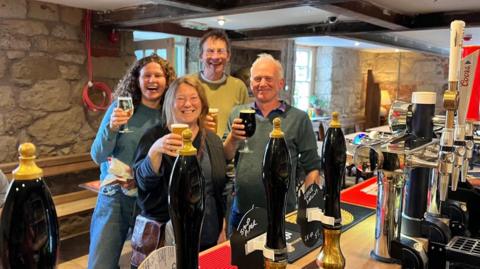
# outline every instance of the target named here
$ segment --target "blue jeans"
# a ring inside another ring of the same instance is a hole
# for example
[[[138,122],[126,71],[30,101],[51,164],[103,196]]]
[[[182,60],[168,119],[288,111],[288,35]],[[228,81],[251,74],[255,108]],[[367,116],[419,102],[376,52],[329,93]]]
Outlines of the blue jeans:
[[[90,241],[88,263],[88,269],[119,269],[118,264],[122,249],[127,236],[135,205],[136,198],[124,195],[120,189],[102,188],[98,196],[96,206],[92,218],[90,229]]]

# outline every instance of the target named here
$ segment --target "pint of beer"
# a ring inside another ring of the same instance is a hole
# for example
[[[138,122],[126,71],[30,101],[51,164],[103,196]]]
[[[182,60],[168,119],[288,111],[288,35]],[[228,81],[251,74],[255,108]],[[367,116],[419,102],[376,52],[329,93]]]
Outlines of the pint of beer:
[[[213,118],[213,120],[215,123],[215,133],[217,133],[218,127],[218,117],[219,109],[217,108],[209,108],[208,115]]]
[[[171,125],[171,129],[172,133],[177,134],[181,136],[183,131],[189,127],[187,124],[177,123],[175,123]]]

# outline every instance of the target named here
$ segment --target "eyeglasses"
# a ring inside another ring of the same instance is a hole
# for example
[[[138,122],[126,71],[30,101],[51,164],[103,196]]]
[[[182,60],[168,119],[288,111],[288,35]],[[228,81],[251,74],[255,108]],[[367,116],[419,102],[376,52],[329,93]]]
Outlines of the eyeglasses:
[[[200,99],[199,96],[193,96],[189,98],[184,96],[179,96],[175,98],[175,100],[176,104],[180,105],[184,105],[188,100],[191,104],[196,104],[200,103]]]
[[[216,52],[219,55],[226,55],[227,53],[227,49],[225,48],[218,49],[214,49],[208,48],[205,52],[207,56],[211,56],[215,54]]]

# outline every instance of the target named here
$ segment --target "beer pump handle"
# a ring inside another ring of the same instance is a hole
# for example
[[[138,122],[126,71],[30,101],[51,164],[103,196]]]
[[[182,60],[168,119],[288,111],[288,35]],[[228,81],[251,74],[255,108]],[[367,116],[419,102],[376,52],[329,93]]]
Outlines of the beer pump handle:
[[[454,163],[463,163],[463,159],[461,147],[454,147],[455,134],[454,123],[455,113],[458,107],[458,85],[460,58],[461,50],[463,43],[463,35],[465,24],[463,21],[456,20],[451,23],[450,34],[450,44],[448,90],[444,92],[443,103],[444,107],[446,110],[446,117],[445,126],[441,138],[441,150],[439,158],[439,189],[440,193],[447,193],[448,183],[448,178],[453,174],[458,175],[459,173],[460,166],[455,165],[455,174],[454,171]],[[458,177],[452,181],[452,187],[456,189],[456,181],[458,184]],[[446,199],[446,194],[443,198]],[[442,202],[442,195],[440,194]]]
[[[451,37],[451,55],[454,54],[452,58],[452,65],[457,69],[450,70],[453,74],[454,81],[457,81],[458,97],[458,105],[456,115],[456,122],[454,134],[454,162],[451,180],[451,190],[456,192],[460,177],[464,181],[466,176],[463,172],[462,166],[464,165],[465,154],[466,150],[465,135],[465,122],[469,101],[469,89],[464,87],[460,87],[459,82],[459,74],[463,72],[464,67],[461,63],[461,51],[463,43],[463,31],[466,24],[462,21],[453,21],[451,27],[454,34]],[[460,66],[454,66],[459,64]]]
[[[459,68],[461,56],[461,51],[463,44],[463,37],[464,35],[465,21],[456,20],[451,23],[450,32],[450,43],[449,66],[449,74],[448,81],[458,81],[459,75]]]

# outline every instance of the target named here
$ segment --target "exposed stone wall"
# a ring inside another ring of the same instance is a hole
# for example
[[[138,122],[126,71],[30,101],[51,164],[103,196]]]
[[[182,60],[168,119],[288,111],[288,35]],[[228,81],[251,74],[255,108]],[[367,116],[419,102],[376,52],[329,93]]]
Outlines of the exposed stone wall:
[[[347,117],[362,117],[364,113],[363,114],[365,95],[365,90],[362,81],[362,73],[358,71],[362,63],[357,51],[348,49],[336,48],[334,50],[332,65],[332,89],[331,110],[337,110]]]
[[[187,38],[187,42],[186,55],[187,62],[186,73],[189,74],[199,72],[201,69],[201,63],[199,59],[200,51],[199,44],[201,39],[197,38],[193,38],[189,37],[191,38]]]
[[[375,53],[343,48],[319,47],[316,51],[316,59],[315,94],[324,100],[329,100],[329,111],[340,111],[345,117],[355,118],[364,116],[366,79],[368,69],[373,70],[374,80],[379,83],[380,89],[389,91],[392,101],[396,99],[410,101],[412,91],[437,91],[437,113],[442,112],[442,95],[447,83],[448,73],[448,58],[413,52],[389,53]]]
[[[0,162],[16,161],[18,144],[29,141],[35,143],[39,157],[88,152],[103,113],[87,111],[84,107],[81,96],[83,87],[87,81],[85,44],[82,26],[83,10],[59,5],[27,0],[0,0]],[[122,33],[120,57],[93,57],[94,81],[102,81],[114,87],[125,71],[134,60],[132,34]],[[97,41],[104,33],[94,31],[92,43]]]
[[[363,78],[366,79],[366,74],[368,69],[372,69],[375,81],[379,83],[380,89],[389,91],[392,101],[396,99],[410,102],[412,92],[417,91],[429,91],[437,93],[436,114],[443,111],[442,101],[443,99],[443,93],[447,86],[448,74],[448,58],[426,54],[413,52],[387,53],[368,53],[362,52],[360,55],[362,72]]]

